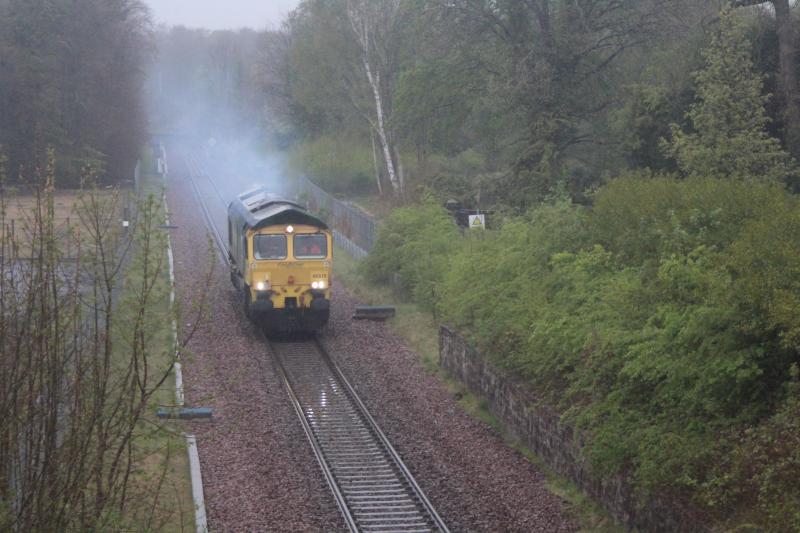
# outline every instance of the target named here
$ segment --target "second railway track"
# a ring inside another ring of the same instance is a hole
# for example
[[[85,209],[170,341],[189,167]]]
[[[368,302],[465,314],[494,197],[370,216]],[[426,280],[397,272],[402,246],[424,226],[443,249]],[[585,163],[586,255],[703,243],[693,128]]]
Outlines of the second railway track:
[[[448,532],[447,527],[424,494],[403,462],[334,361],[315,340],[271,341],[265,339],[276,359],[276,365],[286,386],[290,399],[349,530],[369,532]],[[225,201],[213,180],[194,157],[186,156],[190,179],[208,226],[224,259],[227,253],[222,235],[217,228],[208,205],[195,179],[201,177],[207,178],[225,208]]]

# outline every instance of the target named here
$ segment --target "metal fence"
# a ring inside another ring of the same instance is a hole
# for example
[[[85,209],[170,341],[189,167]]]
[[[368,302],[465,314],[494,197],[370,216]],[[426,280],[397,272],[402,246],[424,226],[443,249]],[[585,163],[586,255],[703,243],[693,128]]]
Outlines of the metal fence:
[[[298,181],[298,191],[300,196],[304,196],[309,210],[315,213],[328,222],[334,232],[334,241],[356,259],[362,258],[370,252],[374,244],[376,236],[376,223],[361,210],[335,198],[303,176]]]

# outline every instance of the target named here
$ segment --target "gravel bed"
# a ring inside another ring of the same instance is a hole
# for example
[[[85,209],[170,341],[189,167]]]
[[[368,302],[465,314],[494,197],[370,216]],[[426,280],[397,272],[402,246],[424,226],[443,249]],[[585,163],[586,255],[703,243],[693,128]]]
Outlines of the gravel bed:
[[[213,531],[336,531],[344,529],[342,520],[269,356],[266,347],[242,313],[226,267],[217,264],[210,286],[204,287],[203,273],[208,263],[205,225],[179,152],[170,151],[170,175],[168,194],[171,222],[179,227],[171,232],[176,271],[177,299],[183,310],[182,329],[187,329],[193,297],[208,289],[210,313],[189,344],[182,368],[188,405],[213,407],[214,420],[193,422],[190,429],[196,434],[204,484],[209,528]],[[222,209],[219,199],[210,198],[208,202],[212,208]]]
[[[336,360],[435,507],[452,531],[575,531],[578,527],[568,515],[568,504],[547,490],[545,475],[519,453],[507,446],[490,426],[468,416],[439,380],[425,371],[415,354],[382,323],[351,319],[357,301],[341,286],[334,285],[331,322],[321,340]]]
[[[168,198],[172,223],[179,227],[171,231],[176,264],[177,298],[184,311],[182,328],[187,328],[193,296],[209,290],[209,315],[190,343],[183,370],[188,404],[214,407],[214,420],[190,424],[197,436],[210,530],[217,531],[339,531],[345,528],[263,342],[241,312],[237,296],[230,284],[227,269],[218,264],[210,286],[204,287],[203,272],[207,262],[205,225],[179,153],[171,150]],[[577,528],[566,514],[567,504],[546,490],[544,475],[517,452],[507,447],[490,427],[469,417],[436,378],[428,374],[402,340],[390,333],[384,324],[350,319],[357,301],[342,288],[335,285],[331,324],[321,339],[336,359],[422,487],[452,531],[573,531]],[[212,208],[223,210],[206,185],[200,184]],[[225,215],[216,210],[215,219]]]

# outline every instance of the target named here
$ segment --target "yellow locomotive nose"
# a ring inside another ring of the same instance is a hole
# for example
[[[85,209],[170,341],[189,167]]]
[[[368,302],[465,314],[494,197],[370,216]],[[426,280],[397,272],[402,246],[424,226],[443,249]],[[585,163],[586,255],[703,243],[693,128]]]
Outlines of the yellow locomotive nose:
[[[330,305],[330,288],[333,236],[326,224],[291,201],[277,199],[264,189],[256,189],[241,195],[228,208],[228,236],[232,283],[244,294],[242,299],[247,315],[270,329],[278,330],[297,329],[313,330],[323,326],[328,321]]]

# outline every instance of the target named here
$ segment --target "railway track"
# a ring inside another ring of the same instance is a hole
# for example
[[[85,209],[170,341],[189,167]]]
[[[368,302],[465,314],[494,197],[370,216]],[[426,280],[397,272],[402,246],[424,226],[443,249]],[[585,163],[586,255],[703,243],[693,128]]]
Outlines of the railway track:
[[[448,529],[420,488],[396,451],[381,430],[333,359],[316,340],[293,340],[271,341],[265,337],[292,404],[345,522],[350,531],[377,532],[448,532]],[[196,180],[207,178],[225,208],[226,201],[201,163],[188,155],[189,176],[205,219],[224,261],[227,254],[224,242]]]

